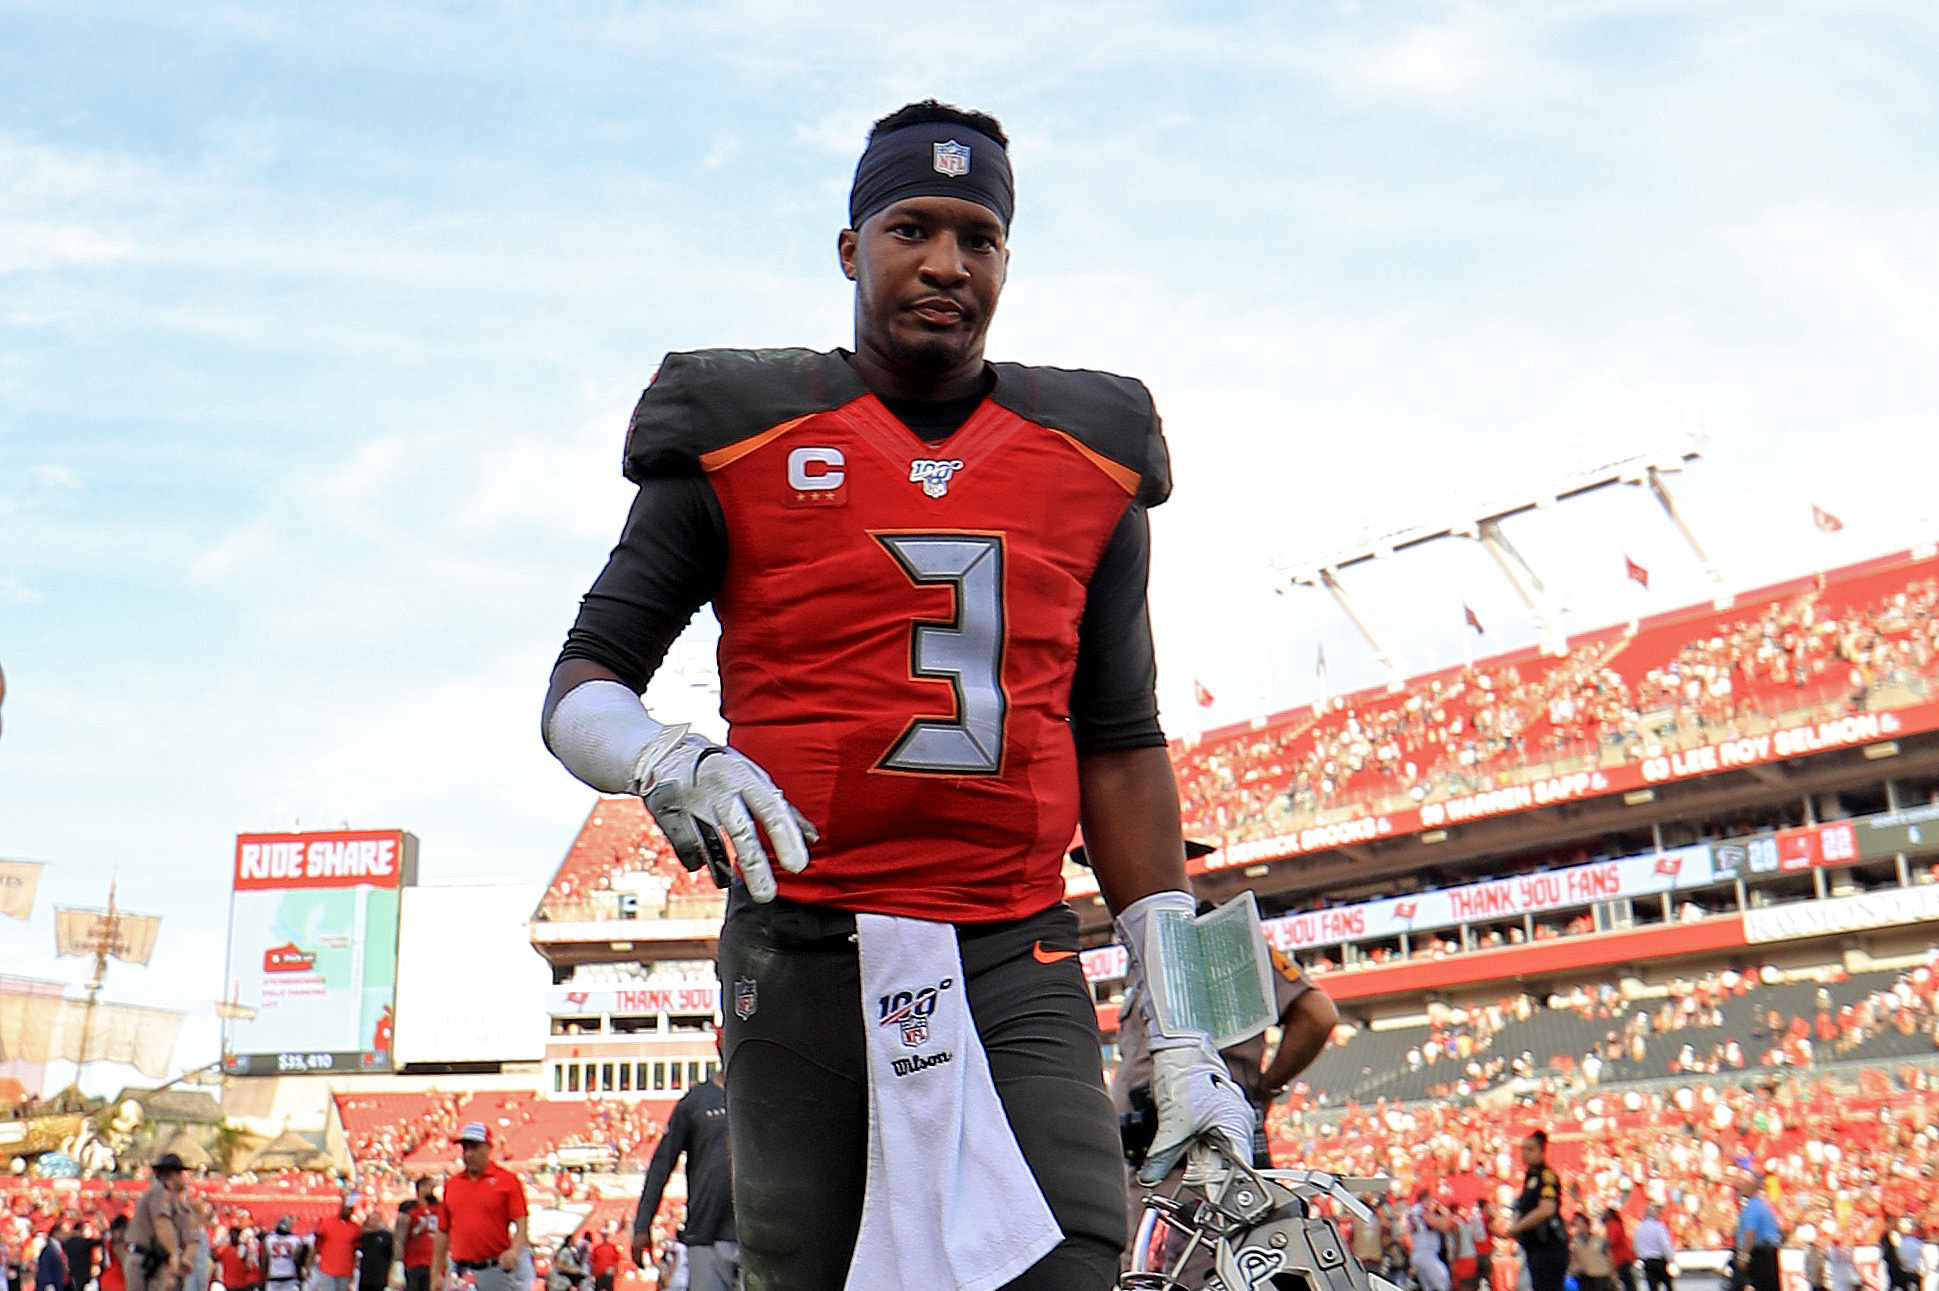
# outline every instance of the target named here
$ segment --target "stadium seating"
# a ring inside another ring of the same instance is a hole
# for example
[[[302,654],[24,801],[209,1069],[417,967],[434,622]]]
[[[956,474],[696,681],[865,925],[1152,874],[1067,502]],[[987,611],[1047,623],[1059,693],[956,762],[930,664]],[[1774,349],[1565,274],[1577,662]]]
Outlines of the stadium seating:
[[[637,797],[601,796],[594,804],[542,900],[537,917],[543,920],[576,920],[719,916],[725,899],[706,872],[688,872],[674,856]]]
[[[610,1145],[617,1165],[635,1167],[650,1153],[664,1124],[665,1109],[650,1104],[612,1101],[548,1101],[531,1092],[478,1094],[438,1093],[336,1095],[336,1104],[353,1160],[372,1168],[397,1168],[405,1175],[455,1167],[458,1157],[453,1137],[464,1124],[481,1120],[493,1130],[502,1158],[528,1166],[546,1164],[561,1148]]]
[[[1851,974],[1831,965],[1803,979],[1764,981],[1758,973],[1713,972],[1694,982],[1677,982],[1666,997],[1625,1000],[1612,983],[1578,989],[1566,997],[1539,1001],[1523,995],[1445,1015],[1447,1020],[1378,1031],[1345,1029],[1305,1074],[1306,1096],[1323,1106],[1472,1095],[1514,1079],[1561,1077],[1596,1086],[1762,1068],[1798,1068],[1830,1062],[1883,1061],[1932,1054],[1939,1048],[1938,975],[1925,966],[1912,971]]]
[[[1188,835],[1230,843],[1288,832],[1319,819],[1369,813],[1493,787],[1555,765],[1610,767],[1721,733],[1729,724],[1819,709],[1828,716],[1904,696],[1931,698],[1939,669],[1939,583],[1931,562],[1897,559],[1819,579],[1794,582],[1744,597],[1728,611],[1693,608],[1647,620],[1634,634],[1619,626],[1577,638],[1560,660],[1526,650],[1417,678],[1398,693],[1367,691],[1332,699],[1320,716],[1307,709],[1280,714],[1257,725],[1172,744]]]

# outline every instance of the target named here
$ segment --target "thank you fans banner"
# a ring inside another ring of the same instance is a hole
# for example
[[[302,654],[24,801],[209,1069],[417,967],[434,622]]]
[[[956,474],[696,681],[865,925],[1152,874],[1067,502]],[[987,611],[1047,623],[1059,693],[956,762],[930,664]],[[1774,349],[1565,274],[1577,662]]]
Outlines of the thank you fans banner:
[[[1562,909],[1583,908],[1605,900],[1642,898],[1712,886],[1724,878],[1714,871],[1708,843],[1682,848],[1356,904],[1279,916],[1262,920],[1266,938],[1274,948],[1288,953],[1313,947],[1372,941],[1466,924],[1489,924]],[[1123,976],[1126,965],[1123,947],[1112,945],[1082,952],[1086,978],[1097,982]]]
[[[1263,921],[1268,941],[1283,952],[1315,946],[1389,938],[1403,934],[1468,924],[1487,924],[1555,910],[1585,907],[1600,901],[1644,897],[1677,890],[1707,886],[1715,881],[1708,844],[1654,853],[1364,903],[1278,917]]]

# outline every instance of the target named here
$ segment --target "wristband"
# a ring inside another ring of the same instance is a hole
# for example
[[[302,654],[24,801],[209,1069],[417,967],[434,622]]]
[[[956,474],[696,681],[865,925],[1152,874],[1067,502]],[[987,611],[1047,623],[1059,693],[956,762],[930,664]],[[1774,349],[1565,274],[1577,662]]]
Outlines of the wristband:
[[[612,679],[593,679],[576,686],[559,701],[544,726],[544,741],[557,759],[581,781],[602,792],[616,794],[637,792],[648,752],[663,753],[686,734],[685,725],[665,726],[650,716],[633,690]]]

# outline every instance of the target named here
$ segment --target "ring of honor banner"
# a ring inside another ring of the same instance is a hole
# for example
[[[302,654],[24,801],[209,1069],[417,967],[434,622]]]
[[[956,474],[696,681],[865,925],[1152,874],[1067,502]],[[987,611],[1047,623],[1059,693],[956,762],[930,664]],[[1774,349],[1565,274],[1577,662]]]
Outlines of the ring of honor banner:
[[[235,854],[226,1000],[232,1007],[224,1064],[233,1074],[390,1070],[401,888],[415,884],[416,842],[411,834],[394,830],[238,836]]]

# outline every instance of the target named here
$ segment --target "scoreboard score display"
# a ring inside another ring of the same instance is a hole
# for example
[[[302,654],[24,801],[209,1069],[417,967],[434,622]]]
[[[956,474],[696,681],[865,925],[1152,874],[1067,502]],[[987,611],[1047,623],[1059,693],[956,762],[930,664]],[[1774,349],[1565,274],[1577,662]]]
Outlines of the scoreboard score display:
[[[224,1069],[236,1076],[391,1070],[401,889],[415,884],[417,839],[406,831],[392,830],[239,835],[235,850],[225,998],[231,1006],[224,1046]]]

